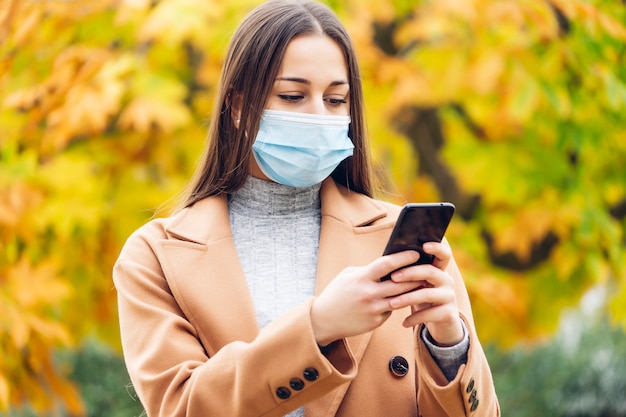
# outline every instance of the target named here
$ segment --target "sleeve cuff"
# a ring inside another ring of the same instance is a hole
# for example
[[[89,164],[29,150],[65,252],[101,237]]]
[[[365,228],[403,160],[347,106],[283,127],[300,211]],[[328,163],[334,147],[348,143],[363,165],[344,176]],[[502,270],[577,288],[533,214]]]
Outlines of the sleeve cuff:
[[[423,326],[420,337],[426,346],[431,355],[450,383],[456,376],[460,366],[467,363],[467,359],[469,348],[469,334],[465,322],[461,319],[464,335],[462,341],[453,346],[447,347],[442,347],[437,345],[428,331],[427,327]]]

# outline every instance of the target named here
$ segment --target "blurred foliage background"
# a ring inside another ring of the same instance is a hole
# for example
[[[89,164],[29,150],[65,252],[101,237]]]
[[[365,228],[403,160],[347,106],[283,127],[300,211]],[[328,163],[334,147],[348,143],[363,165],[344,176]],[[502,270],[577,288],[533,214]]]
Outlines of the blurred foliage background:
[[[623,328],[626,323],[625,219],[626,215],[626,3],[618,0],[328,0],[352,34],[363,70],[368,122],[379,181],[379,197],[394,202],[448,200],[459,208],[448,234],[468,286],[481,339],[487,346],[505,416],[626,416],[626,348]],[[0,0],[0,401],[0,415],[132,416],[142,414],[121,361],[111,268],[126,237],[156,213],[166,214],[197,163],[212,107],[213,94],[229,38],[242,18],[260,0]],[[593,315],[574,310],[588,294],[597,294]]]

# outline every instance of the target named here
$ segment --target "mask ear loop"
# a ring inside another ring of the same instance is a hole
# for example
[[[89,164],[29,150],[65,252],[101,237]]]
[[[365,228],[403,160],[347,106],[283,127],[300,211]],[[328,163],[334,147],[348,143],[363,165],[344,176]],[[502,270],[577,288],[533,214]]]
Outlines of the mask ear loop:
[[[348,191],[351,191],[350,186],[349,175],[348,164],[347,160],[342,161],[346,164],[346,166],[344,170],[345,176],[345,184]],[[350,141],[354,143],[352,140],[353,139],[349,137]],[[355,156],[354,155],[350,157],[351,158]],[[353,148],[356,149],[356,148],[357,147]]]

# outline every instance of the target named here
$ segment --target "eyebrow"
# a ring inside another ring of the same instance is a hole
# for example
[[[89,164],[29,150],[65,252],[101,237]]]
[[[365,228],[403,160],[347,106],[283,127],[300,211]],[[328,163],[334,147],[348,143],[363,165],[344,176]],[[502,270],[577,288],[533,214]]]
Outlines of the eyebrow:
[[[276,81],[287,81],[305,84],[310,86],[311,82],[309,80],[297,77],[278,77],[277,76]],[[330,83],[330,86],[347,85],[348,83],[347,81],[343,80],[338,80]]]

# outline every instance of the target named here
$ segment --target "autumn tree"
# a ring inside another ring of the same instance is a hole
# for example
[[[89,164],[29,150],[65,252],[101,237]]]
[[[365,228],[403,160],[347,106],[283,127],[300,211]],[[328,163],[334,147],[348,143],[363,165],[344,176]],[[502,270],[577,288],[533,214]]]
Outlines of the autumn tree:
[[[583,292],[596,284],[612,287],[611,310],[614,319],[626,322],[624,231],[626,208],[626,143],[622,126],[626,108],[625,9],[623,3],[605,0],[472,0],[466,1],[348,0],[330,2],[354,38],[364,75],[368,121],[380,182],[380,196],[395,202],[437,200],[453,201],[459,210],[448,235],[470,290],[481,337],[505,344],[550,334],[563,307],[575,304]],[[0,410],[27,402],[43,413],[61,405],[73,415],[85,413],[78,393],[51,360],[54,349],[73,346],[92,336],[118,347],[115,293],[109,272],[126,237],[179,193],[199,157],[221,64],[230,35],[244,14],[261,1],[177,0],[0,0],[0,309]]]
[[[399,1],[340,3],[364,62],[370,120],[379,160],[397,184],[397,192],[405,200],[450,200],[456,204],[459,212],[448,238],[454,242],[455,254],[467,279],[482,336],[505,343],[542,336],[553,329],[563,308],[576,302],[593,285],[608,285],[611,289],[610,310],[615,320],[626,321],[626,271],[624,263],[624,229],[626,210],[626,139],[622,125],[626,101],[626,35],[624,3],[606,1],[426,1]]]

